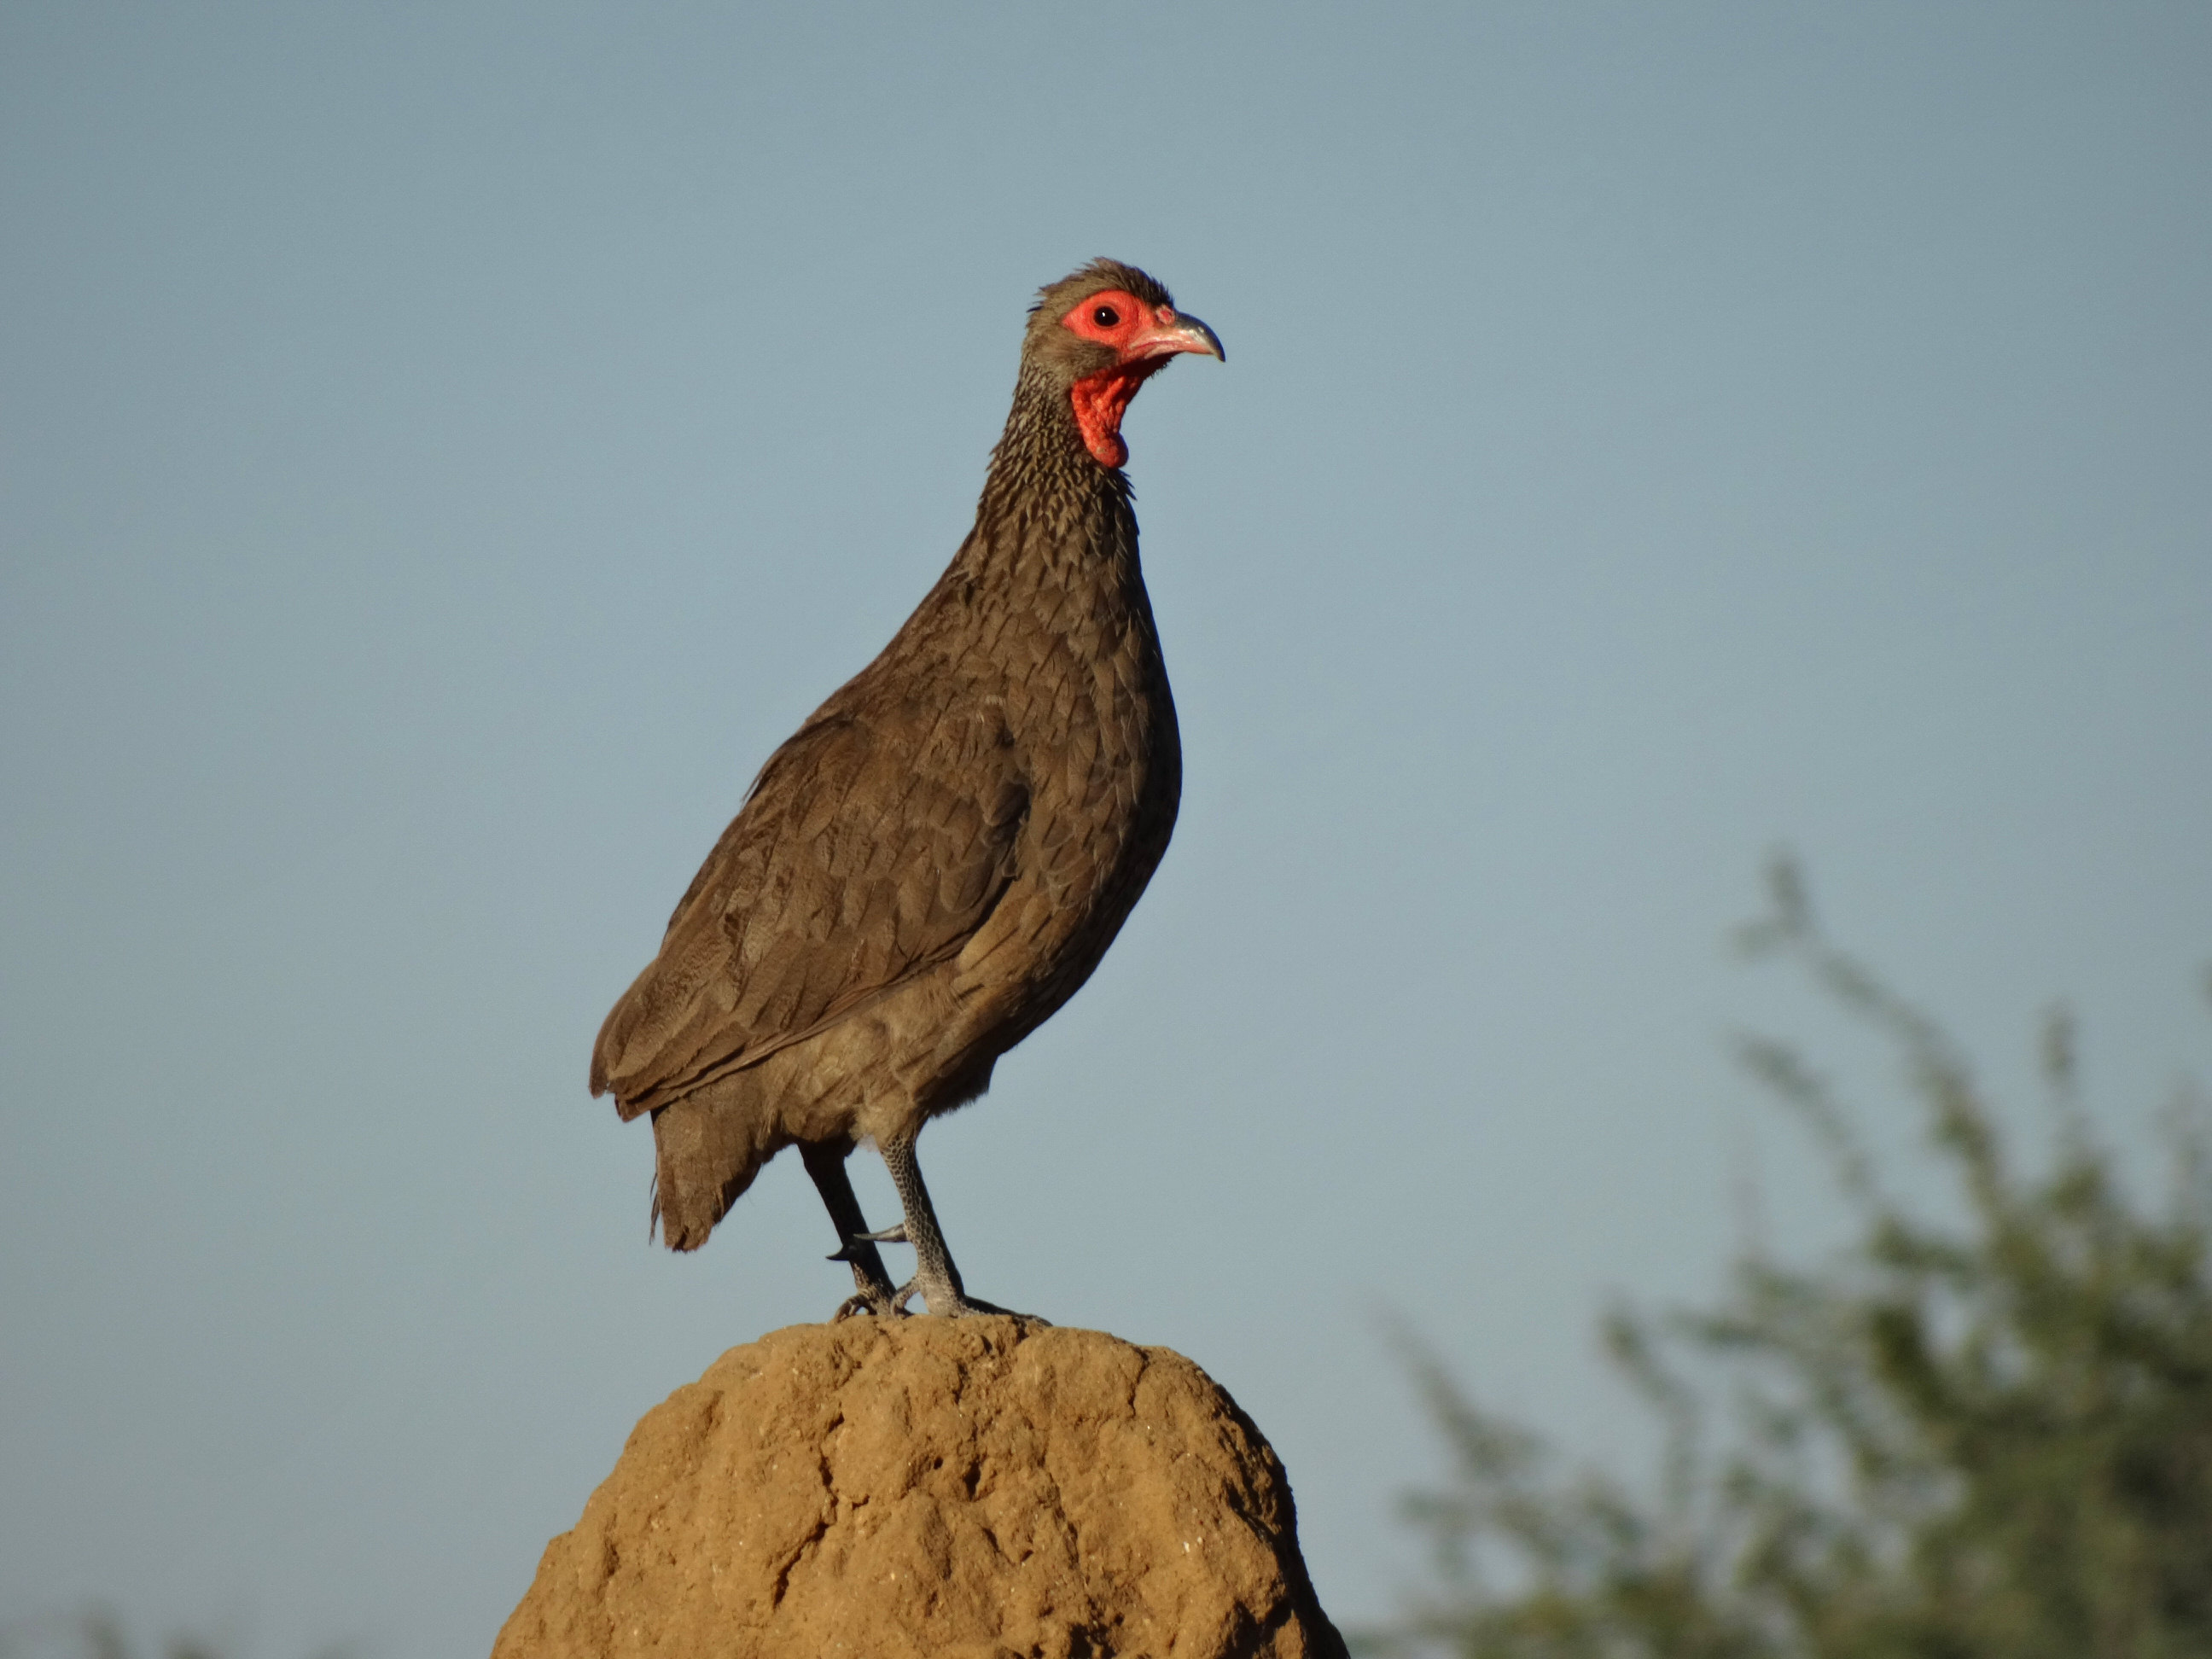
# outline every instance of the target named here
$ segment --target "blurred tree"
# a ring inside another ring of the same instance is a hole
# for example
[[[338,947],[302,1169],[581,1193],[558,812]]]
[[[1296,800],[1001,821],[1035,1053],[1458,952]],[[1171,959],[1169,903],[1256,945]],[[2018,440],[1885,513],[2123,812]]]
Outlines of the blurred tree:
[[[106,1607],[95,1607],[83,1611],[30,1619],[0,1626],[0,1659],[134,1659],[138,1652],[119,1617]],[[223,1645],[194,1636],[173,1634],[158,1649],[158,1659],[226,1659]],[[347,1644],[319,1650],[315,1659],[352,1659],[356,1650]]]
[[[1925,1221],[1883,1188],[1828,1085],[1786,1044],[1747,1039],[1745,1063],[1813,1127],[1861,1224],[1856,1243],[1836,1261],[1802,1269],[1747,1251],[1717,1308],[1655,1320],[1616,1312],[1604,1324],[1609,1352],[1665,1431],[1660,1478],[1642,1490],[1603,1475],[1564,1476],[1537,1438],[1480,1408],[1416,1340],[1404,1340],[1410,1370],[1451,1453],[1448,1484],[1407,1498],[1406,1514],[1435,1546],[1437,1588],[1401,1624],[1356,1643],[1364,1653],[1531,1659],[2212,1659],[2212,1202],[2201,1096],[2185,1087],[2167,1127],[2173,1193],[2160,1214],[2134,1203],[2078,1110],[2069,1021],[2050,1019],[2042,1056],[2061,1125],[2046,1173],[2026,1176],[2008,1164],[1995,1117],[1942,1030],[1820,933],[1794,866],[1771,872],[1772,914],[1744,933],[1753,951],[1785,954],[1897,1050],[1960,1200],[1956,1224]]]

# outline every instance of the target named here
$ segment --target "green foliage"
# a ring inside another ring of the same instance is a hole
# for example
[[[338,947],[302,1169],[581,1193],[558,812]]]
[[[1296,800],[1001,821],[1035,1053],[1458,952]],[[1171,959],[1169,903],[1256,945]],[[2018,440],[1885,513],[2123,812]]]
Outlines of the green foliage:
[[[1662,1421],[1666,1449],[1658,1480],[1647,1492],[1595,1474],[1567,1478],[1534,1437],[1483,1410],[1410,1339],[1408,1366],[1452,1455],[1448,1484],[1407,1500],[1406,1514],[1435,1546],[1437,1591],[1399,1626],[1364,1638],[1364,1652],[1517,1659],[2212,1659],[2212,1194],[2199,1099],[2185,1091],[2168,1126],[2173,1194],[2157,1214],[2132,1201],[2075,1104],[2070,1027],[2054,1016],[2042,1055],[2061,1125],[2045,1170],[2026,1176],[2008,1164],[1998,1122],[1942,1030],[1821,935],[1792,866],[1772,872],[1773,914],[1745,934],[1749,949],[1787,956],[1894,1048],[1926,1115],[1935,1154],[1959,1188],[1959,1223],[1930,1223],[1885,1191],[1828,1085],[1786,1044],[1747,1039],[1744,1062],[1814,1128],[1860,1222],[1856,1243],[1838,1259],[1806,1268],[1747,1253],[1718,1307],[1657,1320],[1615,1314],[1605,1327],[1611,1356]]]

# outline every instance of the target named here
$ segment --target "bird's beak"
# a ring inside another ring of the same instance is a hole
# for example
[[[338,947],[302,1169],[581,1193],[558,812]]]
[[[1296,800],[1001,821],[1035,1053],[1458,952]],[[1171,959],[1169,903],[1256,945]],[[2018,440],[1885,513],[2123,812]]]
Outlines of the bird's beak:
[[[1124,350],[1124,361],[1158,359],[1185,352],[1211,355],[1225,362],[1225,354],[1215,332],[1200,319],[1164,306],[1157,308],[1153,325],[1131,338]]]

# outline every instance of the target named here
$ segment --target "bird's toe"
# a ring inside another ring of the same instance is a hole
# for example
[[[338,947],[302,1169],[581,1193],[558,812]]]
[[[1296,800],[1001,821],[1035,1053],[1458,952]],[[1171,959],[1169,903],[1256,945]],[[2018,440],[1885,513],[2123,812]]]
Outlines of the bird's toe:
[[[1038,1316],[1009,1309],[957,1292],[925,1297],[927,1311],[932,1316],[994,1316],[1010,1317],[1039,1326],[1050,1327],[1051,1322]],[[902,1293],[902,1298],[915,1287],[910,1286]]]
[[[908,1316],[903,1304],[907,1292],[879,1291],[858,1291],[841,1304],[832,1316],[831,1322],[839,1322],[864,1313],[881,1319]]]

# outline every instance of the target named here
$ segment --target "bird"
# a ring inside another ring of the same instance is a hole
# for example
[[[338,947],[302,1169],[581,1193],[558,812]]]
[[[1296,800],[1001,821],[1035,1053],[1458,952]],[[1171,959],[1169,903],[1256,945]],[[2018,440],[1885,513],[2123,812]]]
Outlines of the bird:
[[[1218,335],[1138,267],[1102,258],[1042,289],[1026,322],[1010,415],[991,453],[972,528],[939,579],[878,656],[836,690],[771,755],[673,913],[657,954],[610,1012],[594,1044],[589,1085],[628,1121],[649,1115],[656,1149],[650,1224],[673,1251],[696,1250],[773,1156],[795,1145],[828,1212],[856,1288],[832,1316],[904,1316],[916,1295],[932,1316],[1008,1311],[966,1294],[915,1155],[922,1127],[984,1093],[997,1060],[1060,1008],[1095,970],[1161,862],[1177,817],[1183,763],[1175,707],[1142,571],[1121,423],[1138,388],[1180,354],[1226,358]],[[847,1159],[869,1144],[883,1157],[903,1212],[898,1224],[871,1231],[849,1180]],[[916,1272],[894,1287],[878,1245],[910,1243]]]

